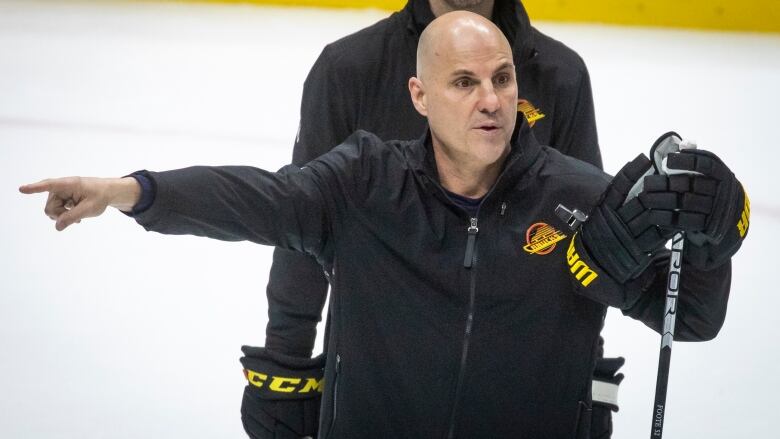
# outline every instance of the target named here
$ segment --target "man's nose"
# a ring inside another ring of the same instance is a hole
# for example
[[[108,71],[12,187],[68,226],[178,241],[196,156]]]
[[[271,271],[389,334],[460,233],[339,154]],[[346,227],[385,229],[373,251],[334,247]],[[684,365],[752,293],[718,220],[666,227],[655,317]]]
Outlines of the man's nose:
[[[493,85],[490,83],[481,87],[479,104],[479,111],[486,113],[494,113],[500,109],[500,101]]]

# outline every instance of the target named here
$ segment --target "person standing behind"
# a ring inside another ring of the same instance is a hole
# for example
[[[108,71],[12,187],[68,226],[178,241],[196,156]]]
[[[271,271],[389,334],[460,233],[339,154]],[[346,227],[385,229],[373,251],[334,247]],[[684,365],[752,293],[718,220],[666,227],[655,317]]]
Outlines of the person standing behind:
[[[511,44],[519,87],[518,112],[523,114],[535,137],[542,144],[551,146],[563,153],[602,168],[589,75],[584,62],[574,50],[533,28],[522,4],[519,0],[410,0],[403,9],[372,25],[326,46],[312,68],[304,84],[299,128],[293,150],[293,165],[301,166],[329,151],[358,129],[364,129],[384,139],[411,139],[421,137],[427,121],[416,111],[409,98],[407,82],[416,72],[416,53],[419,36],[429,23],[442,14],[455,10],[467,10],[491,19],[502,31]],[[245,375],[272,372],[295,380],[318,375],[324,363],[324,355],[311,359],[316,333],[328,291],[328,282],[321,266],[312,257],[276,247],[267,289],[268,319],[265,348],[243,346]],[[242,404],[242,420],[247,434],[255,439],[316,436],[319,410],[319,393],[314,391],[293,395],[274,392],[253,386],[251,378],[245,389]],[[609,438],[612,430],[611,409],[617,409],[615,397],[603,395],[602,401],[594,401],[591,435],[592,439]],[[596,362],[597,388],[615,388],[622,378],[617,372],[624,359],[614,358]]]

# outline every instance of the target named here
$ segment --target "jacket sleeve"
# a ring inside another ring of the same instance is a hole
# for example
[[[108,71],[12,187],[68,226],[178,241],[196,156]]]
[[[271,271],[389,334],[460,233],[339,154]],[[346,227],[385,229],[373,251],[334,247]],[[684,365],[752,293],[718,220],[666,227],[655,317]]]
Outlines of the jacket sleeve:
[[[318,170],[308,167],[302,169],[289,165],[274,173],[251,167],[226,166],[222,167],[193,167],[163,172],[147,172],[156,188],[155,199],[150,208],[134,217],[146,230],[165,234],[202,236],[227,241],[246,240],[261,244],[276,246],[320,256],[326,252],[330,233],[330,214],[333,201],[329,199],[332,176],[326,175],[328,167],[320,166]]]
[[[623,284],[616,282],[600,269],[581,244],[576,233],[569,245],[567,260],[571,277],[575,291],[581,295],[601,303],[621,309],[623,314],[638,320],[660,334],[662,330],[665,311],[667,279],[671,252],[665,249],[656,254],[651,265],[638,277]],[[722,327],[725,317],[730,290],[731,272],[730,260],[713,270],[704,273],[683,261],[676,310],[676,323],[674,341],[705,341],[714,338]]]
[[[568,94],[559,93],[557,101],[558,108],[566,110],[561,112],[560,117],[556,117],[553,138],[550,143],[558,150],[567,155],[592,164],[600,169],[604,169],[599,147],[592,90],[588,71],[583,61],[580,78],[576,93],[576,99],[572,100]]]
[[[274,252],[266,293],[268,304],[268,320],[265,335],[265,347],[274,351],[297,357],[311,358],[315,342],[317,325],[321,318],[328,290],[328,282],[323,272],[323,268],[314,257],[277,247]]]
[[[731,282],[731,260],[711,271],[703,271],[683,262],[681,269],[681,279],[677,302],[674,341],[706,341],[715,338],[723,325],[726,314]],[[633,286],[642,290],[639,299],[629,308],[623,310],[623,314],[641,321],[658,333],[662,333],[667,291],[669,256],[658,260],[643,278],[650,284],[646,286]]]
[[[270,349],[290,355],[302,357],[311,357],[316,336],[316,326],[320,320],[328,290],[328,283],[323,273],[323,267],[311,256],[277,247],[274,251],[266,293],[268,304],[268,317],[265,346]],[[355,129],[354,114],[357,110],[357,102],[351,102],[343,87],[346,78],[340,78],[334,67],[334,58],[330,46],[326,46],[312,68],[304,84],[301,104],[299,129],[293,149],[293,164],[301,166],[322,155],[341,142]]]

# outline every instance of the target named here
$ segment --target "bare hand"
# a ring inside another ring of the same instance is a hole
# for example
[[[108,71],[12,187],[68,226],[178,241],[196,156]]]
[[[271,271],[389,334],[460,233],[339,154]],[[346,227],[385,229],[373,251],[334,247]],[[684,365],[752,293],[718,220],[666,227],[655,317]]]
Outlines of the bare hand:
[[[127,211],[131,210],[140,197],[141,187],[133,177],[120,178],[65,177],[67,178],[48,179],[35,183],[22,186],[18,189],[25,194],[49,192],[44,211],[47,216],[56,222],[55,227],[59,232],[74,223],[78,223],[82,219],[101,215],[109,205]]]

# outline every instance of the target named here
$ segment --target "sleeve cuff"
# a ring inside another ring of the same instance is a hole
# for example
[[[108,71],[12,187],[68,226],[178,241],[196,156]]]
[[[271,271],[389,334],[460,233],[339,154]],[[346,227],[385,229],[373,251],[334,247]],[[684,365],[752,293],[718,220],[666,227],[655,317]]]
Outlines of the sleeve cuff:
[[[583,244],[579,232],[572,237],[567,252],[567,261],[569,268],[571,280],[575,290],[578,294],[605,305],[622,309],[630,308],[636,301],[641,291],[637,289],[634,281],[630,281],[625,284],[620,284],[609,276],[591,257]]]
[[[141,196],[138,202],[135,204],[130,212],[124,212],[127,216],[134,217],[144,212],[150,208],[154,202],[156,196],[157,190],[154,180],[150,178],[147,170],[141,170],[125,176],[135,178],[141,187]]]

